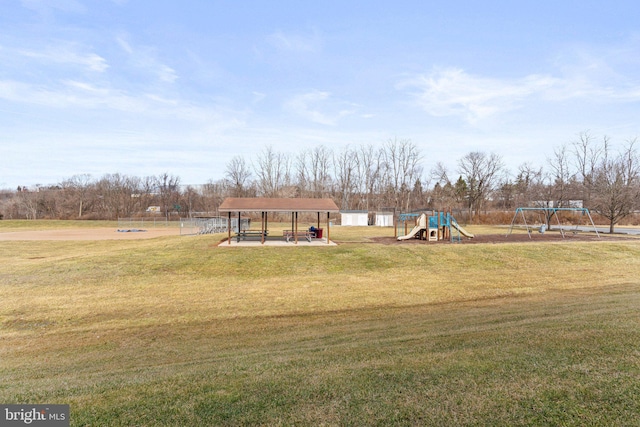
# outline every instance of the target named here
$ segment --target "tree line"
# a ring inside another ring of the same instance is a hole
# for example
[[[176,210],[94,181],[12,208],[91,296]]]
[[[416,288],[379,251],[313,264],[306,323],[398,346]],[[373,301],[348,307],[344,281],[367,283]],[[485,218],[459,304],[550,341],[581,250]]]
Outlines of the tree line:
[[[481,213],[493,210],[511,210],[519,206],[550,207],[585,207],[607,219],[612,232],[618,222],[640,208],[640,162],[635,139],[627,140],[619,150],[613,150],[609,137],[597,138],[584,131],[572,142],[556,147],[543,166],[535,166],[529,163],[520,164],[515,172],[508,170],[499,154],[473,151],[458,159],[456,171],[449,171],[440,161],[428,171],[423,168],[424,154],[411,140],[393,138],[378,146],[364,145],[336,150],[323,146],[305,149],[293,154],[277,151],[270,146],[265,147],[252,158],[235,156],[227,164],[222,179],[195,186],[182,186],[179,177],[167,172],[156,176],[140,177],[109,173],[97,179],[86,174],[75,175],[57,184],[1,191],[0,196],[0,213],[4,218],[111,219],[141,215],[154,206],[164,217],[185,217],[198,213],[214,214],[224,197],[277,197],[332,198],[342,210],[350,210],[410,212],[414,210],[449,208],[465,212],[471,222]]]

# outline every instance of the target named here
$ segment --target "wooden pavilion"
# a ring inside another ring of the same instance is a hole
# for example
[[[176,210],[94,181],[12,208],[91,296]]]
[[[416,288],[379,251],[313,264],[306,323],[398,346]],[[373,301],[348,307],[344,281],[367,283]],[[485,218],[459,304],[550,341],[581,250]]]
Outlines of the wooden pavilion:
[[[229,225],[231,221],[232,214],[236,213],[240,221],[241,212],[261,212],[261,229],[253,232],[261,237],[261,244],[264,244],[268,231],[268,213],[291,213],[292,228],[291,232],[295,243],[298,244],[298,213],[317,213],[317,228],[320,229],[321,221],[321,214],[326,213],[326,238],[328,245],[330,242],[330,214],[340,212],[334,201],[330,199],[296,198],[226,198],[219,208],[219,213],[228,213]],[[228,227],[228,241],[231,245],[231,227]],[[238,235],[242,231],[238,229]]]

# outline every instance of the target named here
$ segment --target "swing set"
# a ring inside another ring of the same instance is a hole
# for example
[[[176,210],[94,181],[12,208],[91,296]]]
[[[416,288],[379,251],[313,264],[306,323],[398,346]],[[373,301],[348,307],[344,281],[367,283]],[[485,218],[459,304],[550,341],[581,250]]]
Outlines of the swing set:
[[[536,226],[530,226],[527,222],[525,212],[536,212],[540,215],[545,215],[543,220],[538,228],[539,233],[544,234],[552,217],[555,216],[558,224],[558,227],[564,239],[565,237],[565,229],[562,227],[558,213],[566,211],[571,212],[579,212],[582,217],[586,216],[598,238],[600,237],[589,211],[587,208],[564,208],[542,207],[519,207],[516,210],[506,237],[507,237],[511,234],[519,214],[523,221],[530,239],[531,239],[531,231]],[[573,230],[568,230],[576,234],[578,231],[578,223]]]

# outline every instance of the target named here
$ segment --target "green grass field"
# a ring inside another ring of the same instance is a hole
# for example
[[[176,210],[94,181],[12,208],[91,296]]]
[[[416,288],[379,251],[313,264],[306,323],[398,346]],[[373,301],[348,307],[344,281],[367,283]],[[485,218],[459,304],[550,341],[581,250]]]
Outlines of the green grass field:
[[[330,233],[340,246],[302,247],[216,248],[223,235],[173,236],[141,240],[87,241],[0,241],[0,403],[62,403],[71,405],[71,425],[113,426],[278,425],[475,425],[532,425],[619,426],[640,425],[640,240],[556,243],[380,245],[366,237],[394,233],[388,229],[335,227]],[[63,223],[0,221],[0,232],[25,228],[72,227],[74,222]],[[469,228],[471,232],[490,232],[489,228]]]

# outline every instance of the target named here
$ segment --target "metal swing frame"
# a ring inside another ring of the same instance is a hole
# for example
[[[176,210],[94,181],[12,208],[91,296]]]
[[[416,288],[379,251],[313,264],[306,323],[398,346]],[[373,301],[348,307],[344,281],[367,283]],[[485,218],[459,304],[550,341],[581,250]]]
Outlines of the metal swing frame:
[[[563,208],[541,207],[518,207],[516,210],[506,237],[507,237],[511,234],[519,213],[521,215],[529,237],[531,240],[531,228],[527,223],[526,218],[524,213],[527,211],[541,211],[547,213],[551,212],[551,216],[555,216],[557,220],[559,229],[564,239],[566,237],[558,216],[558,212],[564,211],[581,212],[583,216],[586,214],[590,222],[597,237],[600,238],[600,236],[588,209],[586,208]]]

